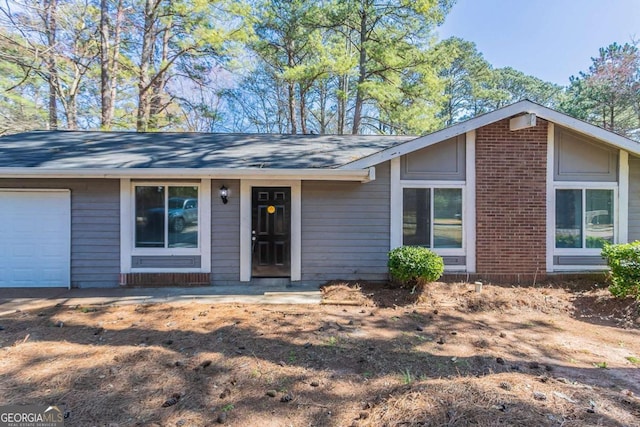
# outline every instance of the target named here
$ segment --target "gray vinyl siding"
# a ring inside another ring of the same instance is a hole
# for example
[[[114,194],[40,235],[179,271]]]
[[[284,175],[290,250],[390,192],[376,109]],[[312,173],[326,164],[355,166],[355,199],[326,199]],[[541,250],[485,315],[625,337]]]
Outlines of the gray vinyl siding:
[[[390,208],[390,173],[389,162],[376,166],[376,180],[369,183],[302,181],[302,281],[351,280],[387,280],[387,254],[389,250]]]
[[[619,151],[596,140],[569,130],[560,126],[555,126],[554,181],[561,181],[617,182],[618,155]]]
[[[640,240],[640,157],[630,156],[629,159],[629,207],[628,230],[628,237],[629,241]]]
[[[401,180],[465,180],[466,167],[465,166],[466,148],[465,135],[463,134],[422,149],[412,152],[401,157]]]
[[[211,273],[212,283],[238,282],[240,277],[240,240],[239,236],[240,226],[240,180],[211,180],[211,203]],[[219,189],[224,184],[229,190],[228,204],[223,204],[219,195]]]
[[[119,180],[94,179],[0,179],[0,188],[70,189],[71,193],[71,286],[75,288],[100,287],[117,287],[119,282],[120,262],[120,233]]]

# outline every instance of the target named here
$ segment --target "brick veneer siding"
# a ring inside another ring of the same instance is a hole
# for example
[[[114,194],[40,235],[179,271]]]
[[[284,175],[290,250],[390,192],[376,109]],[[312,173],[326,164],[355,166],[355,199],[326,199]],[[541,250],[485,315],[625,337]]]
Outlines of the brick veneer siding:
[[[509,118],[476,130],[476,201],[477,227],[476,232],[477,272],[481,274],[511,276],[544,274],[546,270],[546,201],[547,122],[538,117],[537,126],[519,131],[509,131]]]

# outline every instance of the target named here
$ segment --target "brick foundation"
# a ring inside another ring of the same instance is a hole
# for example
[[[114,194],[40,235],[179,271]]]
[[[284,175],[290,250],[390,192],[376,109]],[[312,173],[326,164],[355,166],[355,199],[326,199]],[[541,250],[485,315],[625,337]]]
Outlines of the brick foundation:
[[[127,273],[121,274],[119,282],[120,286],[129,287],[163,287],[178,286],[182,287],[191,286],[207,286],[211,284],[211,275],[208,273]]]
[[[509,118],[477,129],[476,134],[476,212],[477,218],[476,241],[477,273],[516,278],[526,281],[532,280],[534,275],[544,274],[546,270],[546,188],[547,158],[547,122],[539,117],[536,127],[515,131],[509,131]]]

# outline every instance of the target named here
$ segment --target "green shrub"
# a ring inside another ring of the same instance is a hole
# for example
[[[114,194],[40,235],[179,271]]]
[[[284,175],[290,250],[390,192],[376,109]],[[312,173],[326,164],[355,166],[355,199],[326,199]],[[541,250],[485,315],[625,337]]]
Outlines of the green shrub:
[[[610,282],[609,289],[612,294],[617,297],[622,297],[633,296],[640,300],[640,241],[636,241],[631,243],[614,245],[606,244],[602,251],[602,255],[607,261],[607,263],[610,268]]]
[[[388,265],[391,278],[402,286],[413,286],[434,281],[440,278],[444,271],[444,263],[442,258],[430,250],[419,246],[403,246],[390,251]]]

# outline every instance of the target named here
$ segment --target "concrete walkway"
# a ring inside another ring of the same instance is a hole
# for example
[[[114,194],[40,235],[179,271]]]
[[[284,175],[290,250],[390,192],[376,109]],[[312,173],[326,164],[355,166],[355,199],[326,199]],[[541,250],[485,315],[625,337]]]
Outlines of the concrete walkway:
[[[213,286],[189,288],[175,288],[171,287],[157,288],[102,288],[80,289],[46,288],[12,288],[0,289],[0,316],[13,313],[17,310],[29,310],[43,308],[60,304],[69,306],[80,305],[117,305],[159,303],[175,303],[179,304],[200,303],[206,304],[225,303],[269,304],[319,304],[321,300],[321,293],[317,287],[298,285],[294,287],[246,285],[235,285],[231,286]]]

